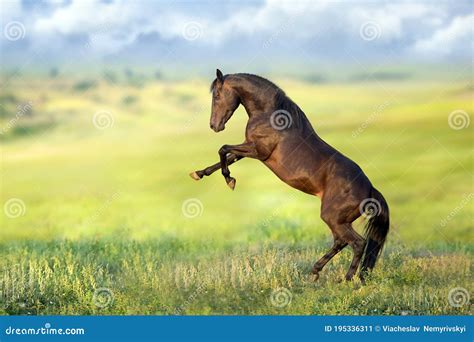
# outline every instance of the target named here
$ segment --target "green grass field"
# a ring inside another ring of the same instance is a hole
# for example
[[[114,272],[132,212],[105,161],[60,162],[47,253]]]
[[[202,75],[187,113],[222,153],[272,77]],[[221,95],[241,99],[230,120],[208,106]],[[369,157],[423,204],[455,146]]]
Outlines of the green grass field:
[[[322,138],[358,163],[390,204],[392,226],[384,252],[367,284],[339,282],[347,270],[352,253],[348,247],[329,263],[316,283],[309,274],[312,264],[332,245],[331,233],[319,217],[320,200],[289,188],[258,161],[244,159],[230,167],[238,185],[232,193],[219,173],[195,183],[187,174],[217,162],[220,145],[243,142],[246,114],[239,108],[223,133],[215,134],[209,128],[210,103],[209,82],[204,80],[146,82],[141,85],[100,81],[92,85],[72,79],[29,78],[13,80],[1,94],[1,174],[0,257],[0,314],[430,314],[470,314],[473,308],[465,296],[472,292],[473,220],[473,125],[453,130],[460,123],[448,120],[450,113],[459,109],[472,118],[474,89],[470,81],[398,81],[313,84],[289,79],[275,80],[305,112]],[[357,229],[362,230],[363,222],[357,222]]]

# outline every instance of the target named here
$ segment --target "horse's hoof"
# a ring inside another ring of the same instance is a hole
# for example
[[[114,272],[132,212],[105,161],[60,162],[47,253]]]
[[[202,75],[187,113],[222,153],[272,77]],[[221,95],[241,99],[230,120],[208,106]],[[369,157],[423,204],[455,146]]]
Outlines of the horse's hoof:
[[[202,178],[200,177],[199,176],[195,170],[194,172],[192,172],[189,174],[191,178],[192,178],[197,181],[198,181]]]
[[[346,275],[344,279],[345,282],[349,282],[348,283],[353,281],[353,276],[348,276]]]
[[[314,282],[318,281],[320,277],[319,273],[316,273],[312,272],[313,274],[313,282]]]
[[[229,181],[228,180],[227,184],[231,190],[234,190],[236,182],[236,180],[235,179],[231,177]]]

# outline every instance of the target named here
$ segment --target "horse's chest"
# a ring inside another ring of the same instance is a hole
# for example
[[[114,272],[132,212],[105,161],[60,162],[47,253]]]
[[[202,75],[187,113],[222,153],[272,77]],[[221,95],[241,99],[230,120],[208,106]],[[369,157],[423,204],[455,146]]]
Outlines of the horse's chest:
[[[284,182],[293,187],[304,192],[312,194],[316,194],[319,190],[314,188],[314,173],[308,163],[308,160],[303,158],[299,158],[298,155],[294,155],[288,154],[284,156],[276,150],[271,157],[264,161],[264,164],[278,177]]]

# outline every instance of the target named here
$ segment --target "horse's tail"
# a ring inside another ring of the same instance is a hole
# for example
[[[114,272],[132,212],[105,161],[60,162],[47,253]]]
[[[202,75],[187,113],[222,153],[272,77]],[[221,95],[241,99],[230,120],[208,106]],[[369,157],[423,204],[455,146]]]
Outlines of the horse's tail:
[[[389,210],[388,205],[382,194],[374,188],[371,189],[371,199],[366,200],[367,202],[367,206],[370,206],[369,213],[370,213],[370,217],[365,228],[365,232],[366,244],[364,256],[361,267],[361,274],[364,275],[369,271],[374,268],[377,259],[381,252],[389,230]]]

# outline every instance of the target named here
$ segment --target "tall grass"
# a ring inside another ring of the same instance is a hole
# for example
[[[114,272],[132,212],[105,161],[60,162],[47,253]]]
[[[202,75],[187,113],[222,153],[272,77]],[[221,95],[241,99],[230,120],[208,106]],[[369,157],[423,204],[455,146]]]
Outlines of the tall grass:
[[[14,95],[0,118],[2,133],[2,183],[0,199],[5,211],[0,217],[0,312],[6,314],[470,314],[470,302],[458,307],[449,302],[450,291],[458,287],[471,292],[473,231],[472,218],[472,126],[457,130],[449,127],[448,114],[460,109],[472,117],[472,88],[465,82],[451,83],[400,79],[345,84],[300,82],[286,79],[277,82],[305,111],[319,134],[329,143],[357,162],[389,202],[392,226],[385,251],[367,285],[339,282],[350,264],[351,252],[348,247],[324,269],[321,279],[314,283],[309,274],[312,264],[331,246],[331,233],[319,217],[320,200],[291,189],[257,161],[244,159],[230,167],[238,185],[232,193],[219,173],[198,182],[189,179],[188,172],[216,163],[221,144],[242,142],[247,115],[240,108],[223,133],[216,135],[208,129],[209,105],[208,83],[201,80],[175,81],[147,81],[138,85],[94,79],[94,86],[78,89],[81,81],[57,77],[49,80],[30,78],[26,84],[14,79],[5,93]],[[15,119],[15,102],[33,102],[32,116],[22,115]],[[21,214],[9,212],[6,203],[12,199],[20,200]],[[96,113],[109,114],[106,128],[93,121]],[[29,127],[20,135],[19,127]],[[194,209],[184,206],[194,202]]]

